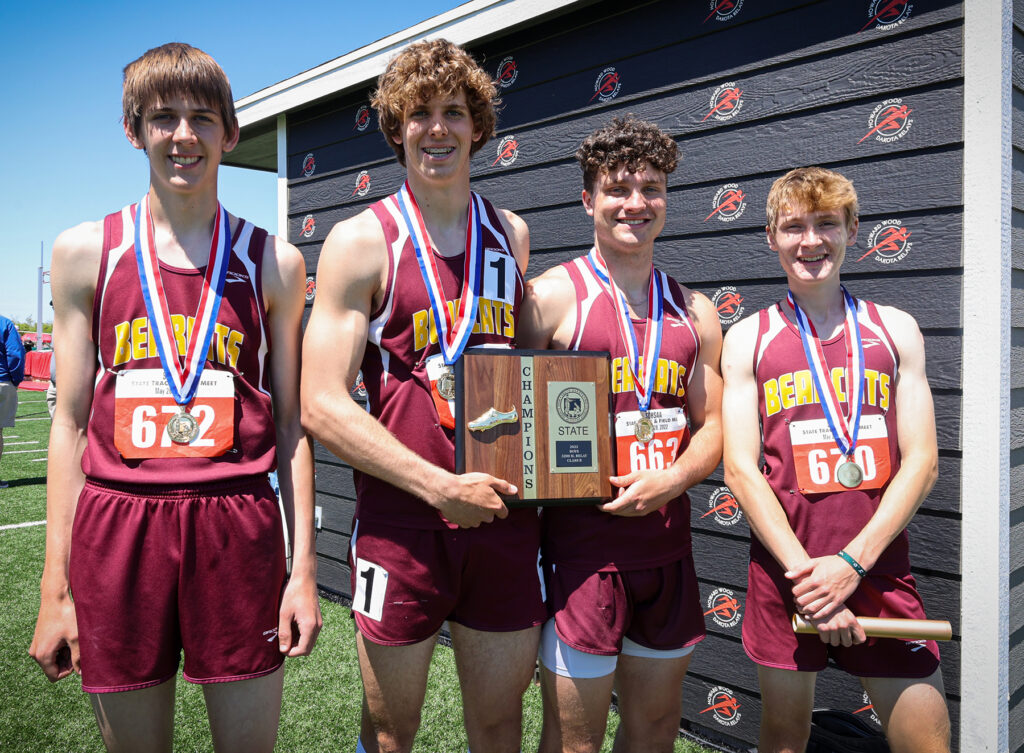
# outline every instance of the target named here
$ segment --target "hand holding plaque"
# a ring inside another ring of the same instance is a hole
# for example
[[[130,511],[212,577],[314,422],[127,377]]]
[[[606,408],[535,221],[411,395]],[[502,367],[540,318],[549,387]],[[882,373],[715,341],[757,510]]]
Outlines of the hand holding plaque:
[[[611,499],[613,490],[608,479],[614,470],[609,414],[609,354],[476,348],[466,350],[456,365],[456,472],[481,471],[506,480],[518,487],[518,495],[505,503],[512,505],[595,504]]]

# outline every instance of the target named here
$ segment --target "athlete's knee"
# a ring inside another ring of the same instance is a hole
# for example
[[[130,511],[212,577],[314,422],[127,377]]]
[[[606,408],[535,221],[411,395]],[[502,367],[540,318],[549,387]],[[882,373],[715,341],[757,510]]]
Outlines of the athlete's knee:
[[[387,714],[378,714],[370,713],[370,721],[379,753],[403,753],[412,749],[414,740],[420,725],[420,713],[418,709],[389,709]]]

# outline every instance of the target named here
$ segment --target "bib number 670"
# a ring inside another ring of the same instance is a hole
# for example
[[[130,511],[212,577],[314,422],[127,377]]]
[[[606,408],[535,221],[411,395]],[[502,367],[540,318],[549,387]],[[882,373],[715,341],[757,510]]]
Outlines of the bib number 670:
[[[808,467],[812,481],[818,485],[824,485],[837,480],[838,467],[845,461],[845,456],[837,447],[831,447],[827,452],[822,448],[813,449],[808,452]],[[876,478],[877,471],[873,449],[868,445],[859,445],[855,448],[854,459],[864,472],[864,481],[871,481]],[[834,461],[830,464],[830,459]]]

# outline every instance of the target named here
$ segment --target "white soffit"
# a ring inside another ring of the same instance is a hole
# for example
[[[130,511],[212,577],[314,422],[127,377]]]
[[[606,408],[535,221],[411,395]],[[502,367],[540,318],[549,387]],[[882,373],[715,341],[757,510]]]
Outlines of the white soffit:
[[[542,16],[578,5],[588,4],[588,0],[472,0],[453,9],[238,100],[235,104],[240,127],[244,128],[319,99],[376,78],[398,50],[417,39],[444,37],[460,45],[466,45],[500,31],[504,31]]]

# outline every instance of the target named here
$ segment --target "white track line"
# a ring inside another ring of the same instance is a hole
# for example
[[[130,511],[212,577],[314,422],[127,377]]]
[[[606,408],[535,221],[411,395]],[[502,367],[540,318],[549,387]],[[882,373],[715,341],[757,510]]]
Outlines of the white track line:
[[[19,454],[32,453],[47,452],[47,448],[37,448],[39,449],[25,450],[20,450],[16,451],[6,452],[3,454]]]
[[[42,519],[41,521],[37,521],[14,524],[0,526],[0,531],[45,525],[47,521]]]
[[[35,444],[39,444],[39,440],[25,440],[27,441],[13,442],[5,442],[5,447],[20,445]]]
[[[39,421],[47,421],[52,420],[48,416],[46,417],[22,418],[16,418],[16,422]]]

